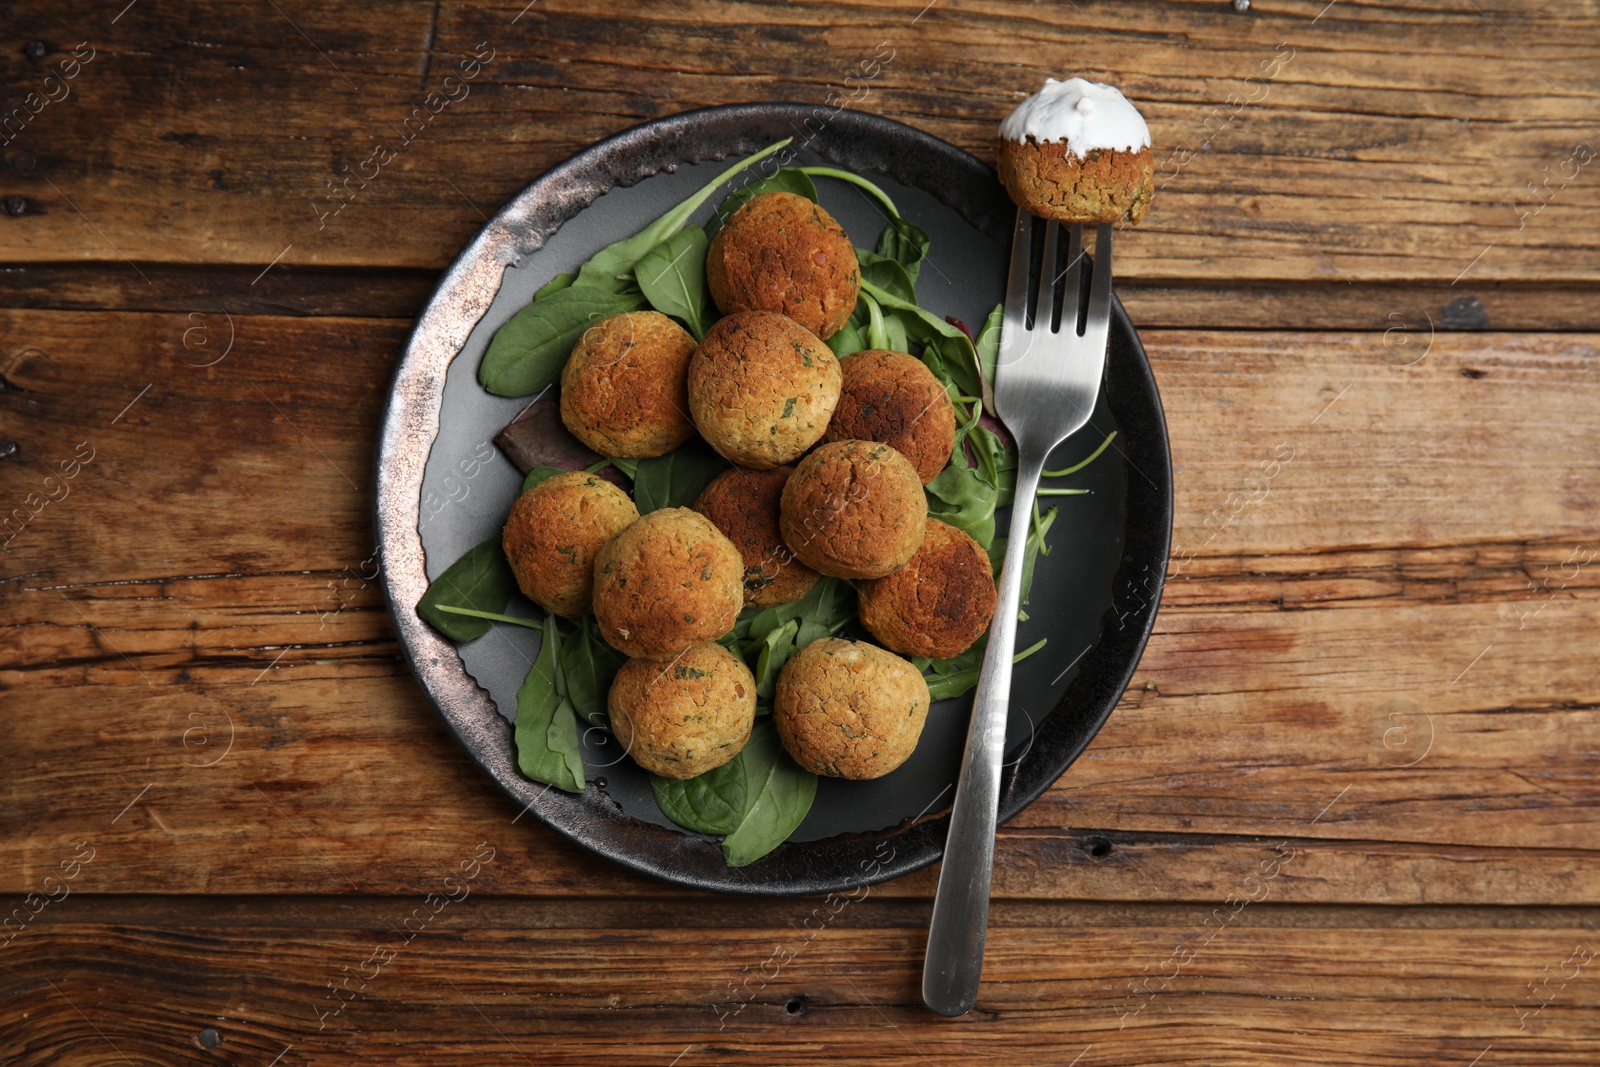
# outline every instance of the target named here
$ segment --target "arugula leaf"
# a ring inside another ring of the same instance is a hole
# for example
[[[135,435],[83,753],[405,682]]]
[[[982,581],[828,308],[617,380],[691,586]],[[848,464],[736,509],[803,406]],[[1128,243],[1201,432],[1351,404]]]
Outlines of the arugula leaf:
[[[977,471],[960,462],[951,462],[926,487],[929,515],[963,530],[986,549],[992,543],[995,531],[995,513],[999,492],[996,487],[984,481]]]
[[[490,621],[461,615],[454,615],[438,610],[441,604],[496,613],[503,611],[517,587],[514,575],[504,554],[501,536],[497,534],[467,552],[435,579],[419,601],[416,610],[421,617],[442,634],[456,641],[468,641],[486,634],[491,627]]]
[[[876,251],[878,255],[899,262],[913,283],[917,280],[921,264],[927,257],[932,242],[925,231],[900,217],[894,215],[879,236]]]
[[[608,457],[611,465],[631,479],[635,478],[639,462],[636,458]]]
[[[1050,550],[1044,542],[1044,538],[1057,517],[1060,508],[1052,507],[1040,518],[1036,506],[1024,545],[1024,556],[1021,593],[1021,605],[1029,602],[1037,559],[1040,554],[1048,554]]]
[[[636,310],[644,305],[644,297],[638,293],[605,292],[591,287],[574,285],[555,292],[527,306],[500,327],[488,346],[478,370],[478,379],[488,392],[502,396],[521,396],[539,392],[556,381],[575,344],[589,327],[615,314]]]
[[[1004,315],[1003,304],[997,304],[985,321],[974,342],[974,348],[980,372],[982,389],[981,395],[984,406],[991,414],[996,414],[992,389],[998,360],[999,345]]]
[[[697,192],[633,236],[608,246],[597,253],[580,268],[573,287],[593,288],[614,292],[622,292],[632,287],[635,268],[643,256],[680,229],[700,206],[723,184],[744,170],[789,144],[793,138],[788,138],[767,147],[729,167]]]
[[[779,170],[769,177],[745,186],[731,193],[724,200],[706,226],[707,235],[713,236],[742,205],[756,196],[769,192],[787,192],[802,196],[814,202],[818,200],[817,190],[809,176],[799,168],[786,167]]]
[[[982,652],[986,647],[987,634],[984,639],[960,656],[942,661],[933,661],[931,665],[937,671],[941,665],[954,665],[958,662],[965,664],[970,660],[971,665],[965,665],[927,679],[930,696],[930,703],[961,696],[976,687],[981,671]],[[1048,639],[1042,639],[1033,645],[1017,653],[1013,658],[1013,663],[1019,663],[1045,647]]]
[[[640,460],[634,473],[634,500],[639,511],[642,515],[661,508],[691,506],[702,490],[719,474],[730,466],[729,462],[698,440],[692,442],[662,456]]]
[[[575,272],[565,272],[556,275],[547,283],[535,291],[532,299],[536,301],[571,286],[578,276]]]
[[[561,640],[555,615],[548,613],[539,653],[517,694],[517,711],[514,735],[519,769],[529,778],[571,792],[584,792],[585,779],[576,714],[565,692],[565,681],[557,648]]]
[[[670,237],[645,254],[639,261],[635,273],[640,289],[655,310],[681,320],[697,341],[702,340],[712,314],[709,308],[705,269],[708,240],[705,230],[698,226],[689,226]]]
[[[562,645],[561,652],[567,696],[577,715],[592,726],[608,727],[607,699],[612,682],[627,658],[600,640],[593,617],[585,615],[579,620],[577,626]]]
[[[738,867],[756,861],[784,842],[802,822],[812,806],[817,788],[817,776],[800,768],[783,749],[775,727],[768,719],[757,722],[749,741],[734,761],[740,763],[744,781],[744,802],[739,822],[725,837],[722,846],[727,865]]]

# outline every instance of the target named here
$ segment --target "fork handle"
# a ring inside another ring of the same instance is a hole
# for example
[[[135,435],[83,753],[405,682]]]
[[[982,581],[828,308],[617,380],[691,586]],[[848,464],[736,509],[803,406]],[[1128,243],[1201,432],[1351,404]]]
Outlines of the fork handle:
[[[1046,455],[1028,458],[1021,447],[1012,512],[1012,525],[999,582],[998,599],[981,668],[930,926],[922,988],[925,1004],[940,1015],[953,1016],[967,1013],[975,1003],[982,971],[993,864],[1001,769],[1006,733],[1024,562],[1036,494]]]

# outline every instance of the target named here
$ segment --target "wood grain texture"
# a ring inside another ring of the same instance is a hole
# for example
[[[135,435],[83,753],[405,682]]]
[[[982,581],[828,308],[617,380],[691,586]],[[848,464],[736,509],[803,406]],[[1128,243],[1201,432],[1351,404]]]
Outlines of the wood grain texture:
[[[1600,626],[1593,559],[1596,434],[1585,426],[1594,337],[1442,334],[1412,367],[1384,362],[1427,344],[1372,334],[1149,332],[1146,338],[1172,424],[1179,490],[1173,577],[1151,646],[1120,709],[1069,775],[1004,832],[997,892],[1010,898],[1205,899],[1287,839],[1306,856],[1282,881],[1283,900],[1379,903],[1585,903],[1600,885],[1592,841],[1599,696],[1587,650]],[[0,660],[6,730],[20,770],[6,781],[0,886],[28,893],[68,845],[92,834],[114,860],[92,870],[94,892],[409,892],[461,847],[486,838],[529,861],[494,873],[497,891],[644,893],[650,886],[524,824],[451,741],[401,662],[376,587],[368,581],[370,432],[403,331],[384,321],[238,317],[230,355],[208,369],[196,322],[220,332],[223,321],[177,315],[13,311],[2,316],[8,405],[23,456],[0,467],[0,490],[19,501],[82,439],[97,449],[63,502],[49,505],[7,548]],[[884,891],[924,897],[933,884],[925,872]],[[193,425],[219,427],[206,449],[195,448]],[[264,870],[250,841],[269,842],[274,862]],[[209,763],[230,728],[234,744],[221,764]]]
[[[102,925],[87,916],[29,932],[13,944],[0,986],[0,1052],[8,1063],[128,1062],[330,1062],[355,1056],[411,1065],[472,1057],[496,1062],[630,1064],[737,1062],[887,1064],[955,1061],[974,1050],[1040,1064],[1337,1063],[1377,1067],[1401,1062],[1465,1064],[1491,1048],[1498,1063],[1587,1065],[1600,1050],[1600,987],[1581,961],[1596,954],[1596,934],[1574,916],[1564,925],[1496,929],[1298,925],[1260,903],[1208,928],[1204,912],[1147,925],[1016,922],[999,906],[987,953],[985,991],[972,1015],[948,1022],[921,1010],[917,983],[922,929],[878,925],[875,901],[782,901],[767,927],[673,930],[646,925],[514,928],[483,926],[470,896],[404,931],[418,899],[391,899],[357,917],[290,929],[275,925]],[[207,1029],[217,1048],[202,1050]]]
[[[1127,280],[1204,278],[1210,282],[1295,278],[1339,285],[1365,280],[1491,283],[1498,280],[1592,282],[1600,275],[1600,180],[1595,175],[1600,72],[1591,61],[1600,39],[1592,4],[1451,5],[1264,0],[1243,16],[1212,0],[1076,5],[1007,2],[679,3],[639,5],[626,20],[591,0],[471,5],[398,2],[356,12],[323,0],[274,7],[212,1],[175,10],[141,3],[118,19],[29,0],[11,10],[19,31],[48,45],[37,61],[12,48],[0,60],[7,109],[22,105],[81,40],[94,50],[62,98],[11,131],[0,190],[21,213],[0,215],[0,261],[93,262],[136,276],[139,263],[208,263],[441,268],[495,207],[557,160],[639,121],[701,106],[767,99],[825,106],[830,99],[911,123],[991,159],[994,126],[1024,93],[1063,70],[1118,82],[1146,113],[1158,151],[1161,186],[1149,219],[1120,242],[1118,272]],[[444,82],[481,43],[494,55],[466,85]],[[362,167],[380,142],[396,153],[387,165]],[[427,122],[403,128],[419,107]]]

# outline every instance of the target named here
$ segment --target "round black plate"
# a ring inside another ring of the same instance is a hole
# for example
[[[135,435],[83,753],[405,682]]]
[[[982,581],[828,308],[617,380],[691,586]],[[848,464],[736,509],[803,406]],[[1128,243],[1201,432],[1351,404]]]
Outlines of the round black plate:
[[[500,527],[522,478],[488,441],[526,402],[490,396],[476,383],[476,366],[493,331],[530,300],[534,289],[677,204],[733,160],[792,135],[795,165],[832,165],[873,179],[933,240],[917,286],[922,306],[977,326],[1002,297],[1013,209],[990,168],[960,149],[906,125],[864,113],[755,103],[688,112],[635,127],[579,153],[529,185],[503,208],[451,266],[420,318],[396,372],[379,446],[377,520],[387,592],[402,646],[425,690],[475,761],[519,804],[580,844],[629,867],[689,886],[761,894],[803,894],[847,890],[907,873],[941,858],[971,697],[935,704],[915,755],[891,775],[872,782],[821,781],[813,811],[791,839],[754,865],[727,868],[715,841],[674,827],[658,812],[645,777],[599,729],[584,737],[589,789],[575,796],[528,781],[517,771],[510,727],[515,695],[537,648],[537,633],[503,625],[458,649],[419,620],[414,609],[430,578]],[[1137,335],[1119,302],[1115,309],[1101,399],[1090,426],[1056,450],[1052,468],[1083,458],[1112,429],[1119,431],[1113,448],[1070,482],[1093,494],[1043,501],[1061,508],[1039,566],[1019,645],[1049,638],[1047,648],[1016,667],[1000,817],[1008,820],[1058,779],[1104,723],[1133,674],[1154,620],[1169,549],[1172,503],[1165,421],[1154,380]],[[818,178],[822,201],[862,246],[872,247],[885,219],[874,203],[853,186]],[[693,220],[702,221],[722,198],[716,194]]]

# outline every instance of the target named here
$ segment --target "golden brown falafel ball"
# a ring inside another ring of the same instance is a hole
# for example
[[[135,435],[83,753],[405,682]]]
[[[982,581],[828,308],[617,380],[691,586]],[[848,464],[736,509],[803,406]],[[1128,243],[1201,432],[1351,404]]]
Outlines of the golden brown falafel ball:
[[[794,468],[786,466],[763,471],[734,468],[723,473],[710,483],[695,502],[694,509],[712,521],[738,548],[744,563],[744,594],[746,607],[765,607],[796,601],[809,592],[819,578],[816,572],[799,561],[784,543],[779,530],[779,509],[782,490]]]
[[[604,641],[635,658],[670,658],[690,645],[717,639],[731,630],[742,607],[744,564],[736,547],[705,517],[686,508],[665,508],[644,515],[605,544],[594,558],[593,609]]]
[[[598,476],[580,471],[552,476],[520,495],[514,504],[502,532],[502,545],[522,592],[543,607],[567,618],[590,613],[594,555],[610,538],[639,518],[634,502],[619,488]]]
[[[823,440],[828,441],[855,439],[888,443],[910,459],[925,486],[948,464],[954,450],[956,429],[954,408],[947,391],[930,369],[920,360],[907,354],[883,350],[866,350],[847,357],[841,362],[842,380],[841,395]]]
[[[881,577],[908,563],[920,545],[926,532],[927,503],[922,484],[910,461],[890,445],[870,441],[848,440],[821,445],[798,465],[786,484],[781,498],[780,527],[785,542],[801,561],[823,574],[853,579]]]
[[[744,467],[767,469],[795,460],[822,437],[839,397],[841,374],[837,358],[816,337],[791,320],[777,313],[757,311],[726,315],[711,328],[689,362],[688,377],[689,412],[703,437],[723,456]]]
[[[915,749],[929,709],[930,693],[923,677],[910,662],[870,644],[825,637],[804,647],[784,665],[776,684],[773,718],[785,748],[801,766],[818,774],[854,779],[878,778],[900,767]]]
[[[694,337],[670,318],[652,310],[610,315],[586,331],[574,347],[561,373],[560,409],[563,423],[584,445],[605,456],[645,458],[662,455],[682,445],[695,434],[688,413],[685,372],[695,346]]]
[[[773,192],[756,195],[737,210],[709,244],[706,266],[707,283],[718,308],[725,313],[758,310],[783,313],[824,340],[840,329],[854,312],[859,292],[859,264],[851,239],[828,212],[805,197],[786,192]]]
[[[756,686],[751,671],[741,659],[716,642],[693,645],[671,660],[632,659],[619,670],[610,690],[608,701],[611,728],[624,748],[643,769],[669,778],[688,779],[727,763],[742,749],[751,734],[756,708]]]
[[[860,583],[859,613],[863,625],[888,648],[902,655],[944,659],[964,652],[985,632],[996,607],[997,593],[988,553],[964,531],[929,517],[924,542],[906,566],[882,578]]]

